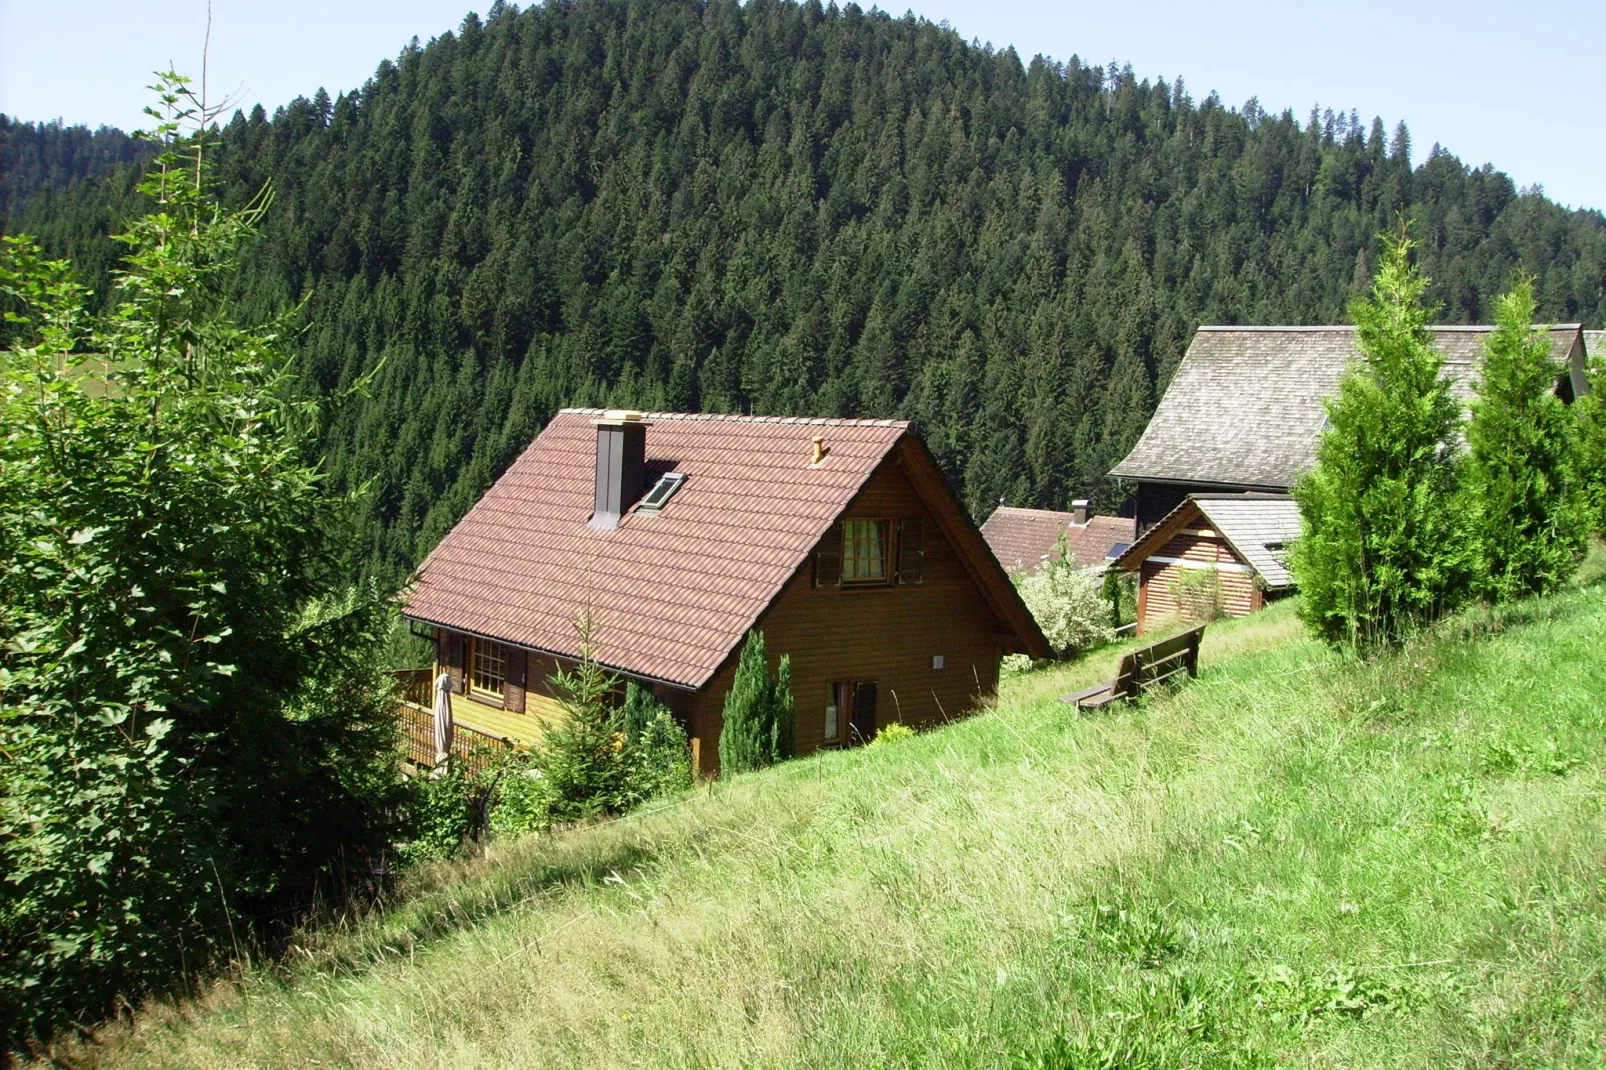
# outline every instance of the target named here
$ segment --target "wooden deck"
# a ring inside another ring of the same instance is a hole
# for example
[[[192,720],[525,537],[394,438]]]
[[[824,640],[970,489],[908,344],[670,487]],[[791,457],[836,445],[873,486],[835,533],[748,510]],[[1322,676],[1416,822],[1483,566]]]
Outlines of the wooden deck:
[[[477,701],[471,696],[453,694],[452,699],[454,728],[453,753],[466,771],[474,772],[491,763],[497,750],[530,746],[562,711],[552,702],[553,709],[532,703],[530,713],[514,713]],[[434,671],[431,667],[391,672],[398,683],[399,697],[397,713],[402,725],[409,762],[419,769],[432,768],[434,761],[434,716],[431,702]]]

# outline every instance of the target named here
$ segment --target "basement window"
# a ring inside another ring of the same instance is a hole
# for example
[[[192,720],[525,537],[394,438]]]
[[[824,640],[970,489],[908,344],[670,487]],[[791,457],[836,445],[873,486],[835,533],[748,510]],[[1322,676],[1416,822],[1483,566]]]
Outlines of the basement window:
[[[670,472],[664,474],[643,499],[637,512],[650,515],[658,513],[669,499],[685,481],[687,477],[684,473]]]

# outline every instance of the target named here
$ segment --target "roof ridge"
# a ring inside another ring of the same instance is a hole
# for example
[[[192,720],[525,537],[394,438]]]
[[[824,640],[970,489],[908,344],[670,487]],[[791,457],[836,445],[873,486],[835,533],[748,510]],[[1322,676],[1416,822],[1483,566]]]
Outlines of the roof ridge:
[[[844,418],[797,416],[778,416],[737,414],[640,411],[643,420],[665,421],[670,420],[812,426],[857,426],[909,428],[911,422],[904,420],[865,418]],[[612,409],[571,407],[558,410],[560,415],[600,416]]]

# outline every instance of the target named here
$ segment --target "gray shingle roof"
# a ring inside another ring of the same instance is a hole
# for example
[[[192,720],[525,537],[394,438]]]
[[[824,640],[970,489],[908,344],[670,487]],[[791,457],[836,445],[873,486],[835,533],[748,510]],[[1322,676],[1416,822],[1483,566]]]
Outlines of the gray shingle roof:
[[[1301,519],[1297,503],[1288,494],[1250,493],[1203,493],[1190,495],[1162,518],[1115,560],[1111,567],[1123,571],[1135,571],[1141,562],[1169,542],[1175,533],[1172,521],[1185,511],[1191,516],[1195,509],[1261,577],[1266,587],[1273,590],[1293,586],[1293,580],[1286,563],[1286,548],[1301,534]]]
[[[1240,496],[1194,495],[1193,499],[1203,514],[1228,542],[1259,572],[1268,588],[1275,589],[1292,585],[1292,579],[1286,564],[1285,547],[1299,537],[1302,527],[1297,503],[1288,496]]]
[[[1314,460],[1316,442],[1326,417],[1321,399],[1332,396],[1345,369],[1358,358],[1353,327],[1233,327],[1201,326],[1137,446],[1109,474],[1120,478],[1287,489]],[[1462,402],[1469,401],[1487,327],[1434,327],[1435,345],[1445,357],[1445,370]],[[1577,390],[1582,384],[1584,362],[1582,330],[1575,324],[1551,328],[1552,353],[1558,364],[1567,364]]]

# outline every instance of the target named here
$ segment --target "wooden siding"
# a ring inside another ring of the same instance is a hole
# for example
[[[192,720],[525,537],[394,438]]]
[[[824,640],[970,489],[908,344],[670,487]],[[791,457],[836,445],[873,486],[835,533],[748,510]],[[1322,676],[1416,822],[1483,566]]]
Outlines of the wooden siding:
[[[1254,574],[1221,540],[1179,535],[1170,541],[1162,551],[1143,563],[1140,575],[1140,611],[1137,631],[1140,635],[1166,623],[1186,619],[1176,593],[1176,583],[1186,572],[1215,567],[1222,593],[1224,613],[1231,618],[1245,616],[1259,608],[1260,600],[1254,584]],[[1173,553],[1172,547],[1186,542],[1185,552]],[[1160,561],[1153,558],[1173,558],[1188,562]]]
[[[501,705],[487,700],[488,696],[463,693],[463,657],[467,636],[437,628],[437,650],[449,660],[437,663],[434,672],[449,671],[454,680],[453,719],[492,736],[510,738],[519,743],[529,743],[539,737],[545,727],[562,720],[566,716],[549,680],[559,664],[557,659],[527,651],[510,651],[508,677]]]
[[[878,685],[877,726],[897,721],[922,727],[967,714],[996,689],[1002,627],[957,554],[923,504],[898,461],[891,461],[878,472],[844,512],[842,518],[923,519],[924,559],[920,584],[838,587],[815,587],[812,556],[759,619],[774,667],[782,654],[790,655],[797,714],[797,754],[806,755],[822,746],[828,684],[841,681],[873,681]],[[734,654],[703,690],[691,708],[690,729],[702,773],[715,773],[724,701],[734,675]],[[945,667],[933,669],[933,657],[942,656]]]

